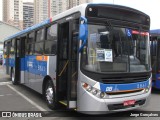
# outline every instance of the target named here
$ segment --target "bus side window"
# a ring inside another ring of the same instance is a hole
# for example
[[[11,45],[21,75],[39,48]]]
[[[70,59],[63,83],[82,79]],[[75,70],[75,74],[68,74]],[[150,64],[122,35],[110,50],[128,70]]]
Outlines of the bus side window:
[[[11,48],[10,52],[13,56],[15,53],[14,54],[15,51],[15,39],[12,39]]]
[[[53,25],[47,28],[47,40],[45,42],[45,54],[52,54],[56,55],[57,53],[57,24],[53,24]]]
[[[35,33],[33,32],[29,34],[28,39],[28,43],[32,43],[36,40],[34,40],[35,36]]]
[[[20,40],[16,40],[17,42],[17,48],[16,49],[17,57],[20,57]]]
[[[33,55],[34,53],[35,39],[35,32],[33,32],[29,34],[28,37],[27,41],[28,45],[27,44],[28,55]]]
[[[43,47],[44,42],[37,42],[39,43],[35,43],[35,55],[42,55],[44,50]]]
[[[44,51],[44,41],[45,37],[44,39],[45,32],[45,28],[41,29],[37,31],[36,32],[36,36],[35,34],[36,38],[35,49],[35,55],[43,55]]]
[[[34,44],[28,44],[27,48],[28,47],[27,51],[28,49],[28,55],[33,55],[34,53]]]
[[[41,29],[37,31],[36,32],[36,42],[43,41],[44,40],[45,30],[46,29]]]

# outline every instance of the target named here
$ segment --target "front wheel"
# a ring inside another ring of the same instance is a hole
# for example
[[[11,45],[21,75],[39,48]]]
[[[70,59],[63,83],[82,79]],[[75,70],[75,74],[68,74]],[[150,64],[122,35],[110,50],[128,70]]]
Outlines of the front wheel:
[[[55,110],[57,105],[55,95],[55,90],[53,84],[54,83],[50,80],[46,83],[45,92],[45,96],[46,102],[49,108],[53,110],[54,108]]]

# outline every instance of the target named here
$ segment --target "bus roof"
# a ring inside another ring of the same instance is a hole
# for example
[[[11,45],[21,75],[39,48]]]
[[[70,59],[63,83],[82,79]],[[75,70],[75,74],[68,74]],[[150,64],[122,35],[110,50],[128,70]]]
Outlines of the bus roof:
[[[38,28],[44,25],[46,25],[52,22],[62,18],[70,15],[74,13],[79,12],[81,13],[81,16],[85,16],[85,9],[87,6],[88,5],[103,5],[114,6],[119,7],[128,8],[132,10],[134,10],[138,12],[140,12],[144,14],[146,14],[142,12],[132,8],[124,6],[118,5],[109,4],[103,3],[84,3],[86,4],[81,4],[81,5],[74,7],[59,14],[54,16],[54,17],[47,19],[44,21],[31,27],[29,27],[13,35],[8,37],[5,39],[4,40],[4,41],[15,38],[15,37],[20,36],[24,34],[29,33],[29,32]]]

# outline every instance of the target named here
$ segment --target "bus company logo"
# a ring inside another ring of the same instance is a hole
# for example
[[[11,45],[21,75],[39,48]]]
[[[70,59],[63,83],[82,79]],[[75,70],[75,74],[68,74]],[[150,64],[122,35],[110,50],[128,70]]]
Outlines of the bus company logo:
[[[112,91],[113,89],[113,87],[106,87],[106,91]]]
[[[11,117],[11,112],[2,112],[2,117]]]

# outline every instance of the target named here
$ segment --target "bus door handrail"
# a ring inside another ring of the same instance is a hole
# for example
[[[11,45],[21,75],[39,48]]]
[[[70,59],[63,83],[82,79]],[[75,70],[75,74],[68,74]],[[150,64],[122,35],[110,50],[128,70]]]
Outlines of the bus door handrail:
[[[69,62],[69,61],[68,59],[64,66],[59,75],[58,76],[60,77],[66,68]]]

